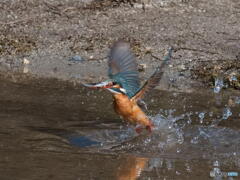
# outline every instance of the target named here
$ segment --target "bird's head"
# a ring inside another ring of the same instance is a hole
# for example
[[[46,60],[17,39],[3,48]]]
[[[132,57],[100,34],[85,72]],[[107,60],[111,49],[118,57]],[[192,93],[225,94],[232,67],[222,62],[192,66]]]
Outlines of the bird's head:
[[[105,82],[95,83],[87,84],[83,84],[84,86],[89,87],[95,89],[106,89],[110,91],[111,93],[116,94],[125,94],[127,93],[125,89],[121,87],[121,85],[115,81],[110,79],[111,80],[103,81]]]

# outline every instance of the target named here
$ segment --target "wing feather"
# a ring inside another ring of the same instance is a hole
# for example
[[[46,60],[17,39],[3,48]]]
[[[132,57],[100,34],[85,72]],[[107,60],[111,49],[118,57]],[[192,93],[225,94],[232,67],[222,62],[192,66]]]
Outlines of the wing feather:
[[[161,79],[164,72],[164,68],[165,66],[171,58],[172,54],[173,48],[171,48],[168,50],[168,54],[164,57],[163,63],[158,67],[157,68],[153,74],[145,83],[136,93],[132,98],[132,100],[136,100],[136,101],[142,98],[143,98],[143,96],[154,88],[159,84],[159,82]]]
[[[131,53],[129,44],[125,42],[121,41],[117,41],[113,46],[110,51],[108,65],[109,63],[109,77],[114,80],[118,83],[126,90],[127,94],[130,98],[136,93],[140,86],[140,82],[139,75],[137,68],[137,65],[135,56]]]

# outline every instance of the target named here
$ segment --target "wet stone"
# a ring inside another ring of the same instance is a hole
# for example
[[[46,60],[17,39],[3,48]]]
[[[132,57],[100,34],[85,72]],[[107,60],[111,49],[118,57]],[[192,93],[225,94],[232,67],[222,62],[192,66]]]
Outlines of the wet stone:
[[[68,59],[68,61],[75,62],[81,62],[85,61],[85,59],[78,55],[76,55]]]

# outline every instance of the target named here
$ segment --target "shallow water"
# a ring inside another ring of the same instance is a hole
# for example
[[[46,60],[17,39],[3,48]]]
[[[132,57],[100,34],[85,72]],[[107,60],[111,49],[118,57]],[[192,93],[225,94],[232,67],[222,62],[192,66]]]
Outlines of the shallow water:
[[[135,133],[134,126],[127,125],[113,112],[111,95],[104,91],[90,90],[80,86],[75,86],[70,83],[62,82],[52,79],[40,79],[17,83],[1,80],[0,97],[0,179],[122,179],[209,179],[214,176],[216,180],[222,177],[239,175],[233,179],[239,178],[240,174],[240,91],[222,90],[215,94],[213,89],[205,90],[195,93],[183,93],[159,91],[155,91],[146,98],[148,109],[147,113],[154,123],[155,128],[151,135],[144,131],[141,135]]]

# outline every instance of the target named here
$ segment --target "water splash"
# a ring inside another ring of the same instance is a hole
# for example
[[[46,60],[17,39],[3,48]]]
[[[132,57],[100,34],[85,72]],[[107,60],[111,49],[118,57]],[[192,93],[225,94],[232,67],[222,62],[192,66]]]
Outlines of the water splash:
[[[233,81],[238,81],[237,77],[234,75],[230,76],[230,79],[228,80]]]
[[[229,118],[232,114],[231,109],[228,107],[226,107],[225,109],[224,107],[222,119],[225,120]]]
[[[197,137],[193,137],[193,139],[191,141],[192,144],[198,144],[199,140],[198,142],[199,136],[195,136]]]
[[[213,162],[213,166],[218,167],[220,166],[220,162],[217,160]]]
[[[108,150],[112,149],[117,150],[115,149],[124,150],[136,150],[133,152],[138,152],[139,149],[142,152],[162,152],[167,150],[177,144],[184,144],[184,138],[183,127],[186,125],[177,126],[176,122],[184,119],[186,115],[174,116],[175,109],[168,110],[164,110],[164,116],[161,112],[155,116],[152,116],[151,119],[155,126],[153,131],[150,135],[147,131],[143,131],[140,135],[135,132],[135,128],[131,126],[127,127],[125,126],[120,129],[102,129],[89,133],[85,134],[82,132],[78,135],[68,138],[69,143],[75,146],[85,147],[89,146],[93,146],[98,147],[101,149],[108,149]],[[180,153],[181,149],[179,148],[174,150],[175,153]]]
[[[224,86],[223,78],[217,77],[216,76],[215,81],[214,93],[219,93]]]
[[[203,120],[205,116],[205,112],[200,112],[202,113],[199,113],[198,117],[200,118],[200,122],[202,125],[203,121]]]
[[[240,97],[237,96],[235,99],[235,103],[238,104],[240,104]]]
[[[213,112],[211,112],[213,111],[209,112],[209,117],[213,117]]]
[[[230,130],[224,129],[226,128],[221,129],[216,126],[207,127],[199,126],[189,133],[188,129],[194,126],[190,124],[196,116],[202,120],[206,118],[206,114],[209,114],[209,118],[214,113],[205,111],[201,112],[191,112],[179,115],[174,115],[175,111],[173,108],[168,110],[161,110],[157,115],[150,117],[153,122],[155,126],[152,134],[148,134],[148,132],[144,130],[141,134],[137,134],[134,127],[130,126],[124,126],[119,129],[99,129],[96,131],[86,134],[84,134],[85,138],[83,138],[83,133],[80,137],[81,142],[78,142],[79,138],[74,137],[72,140],[70,139],[70,144],[79,143],[83,147],[81,144],[82,142],[84,146],[97,146],[102,149],[129,151],[133,150],[137,153],[160,153],[167,152],[171,149],[174,153],[179,154],[186,152],[181,146],[196,146],[197,148],[210,145],[210,146],[215,147],[219,146],[221,147],[225,144],[228,144],[232,141],[228,139],[228,135],[232,134],[235,138],[235,132]],[[232,114],[230,107],[225,107],[222,116],[216,119],[219,123],[222,120],[228,119]],[[208,150],[211,147],[207,147]],[[236,137],[234,141],[236,142]],[[237,152],[236,150],[233,152]],[[224,148],[217,148],[222,149]]]

